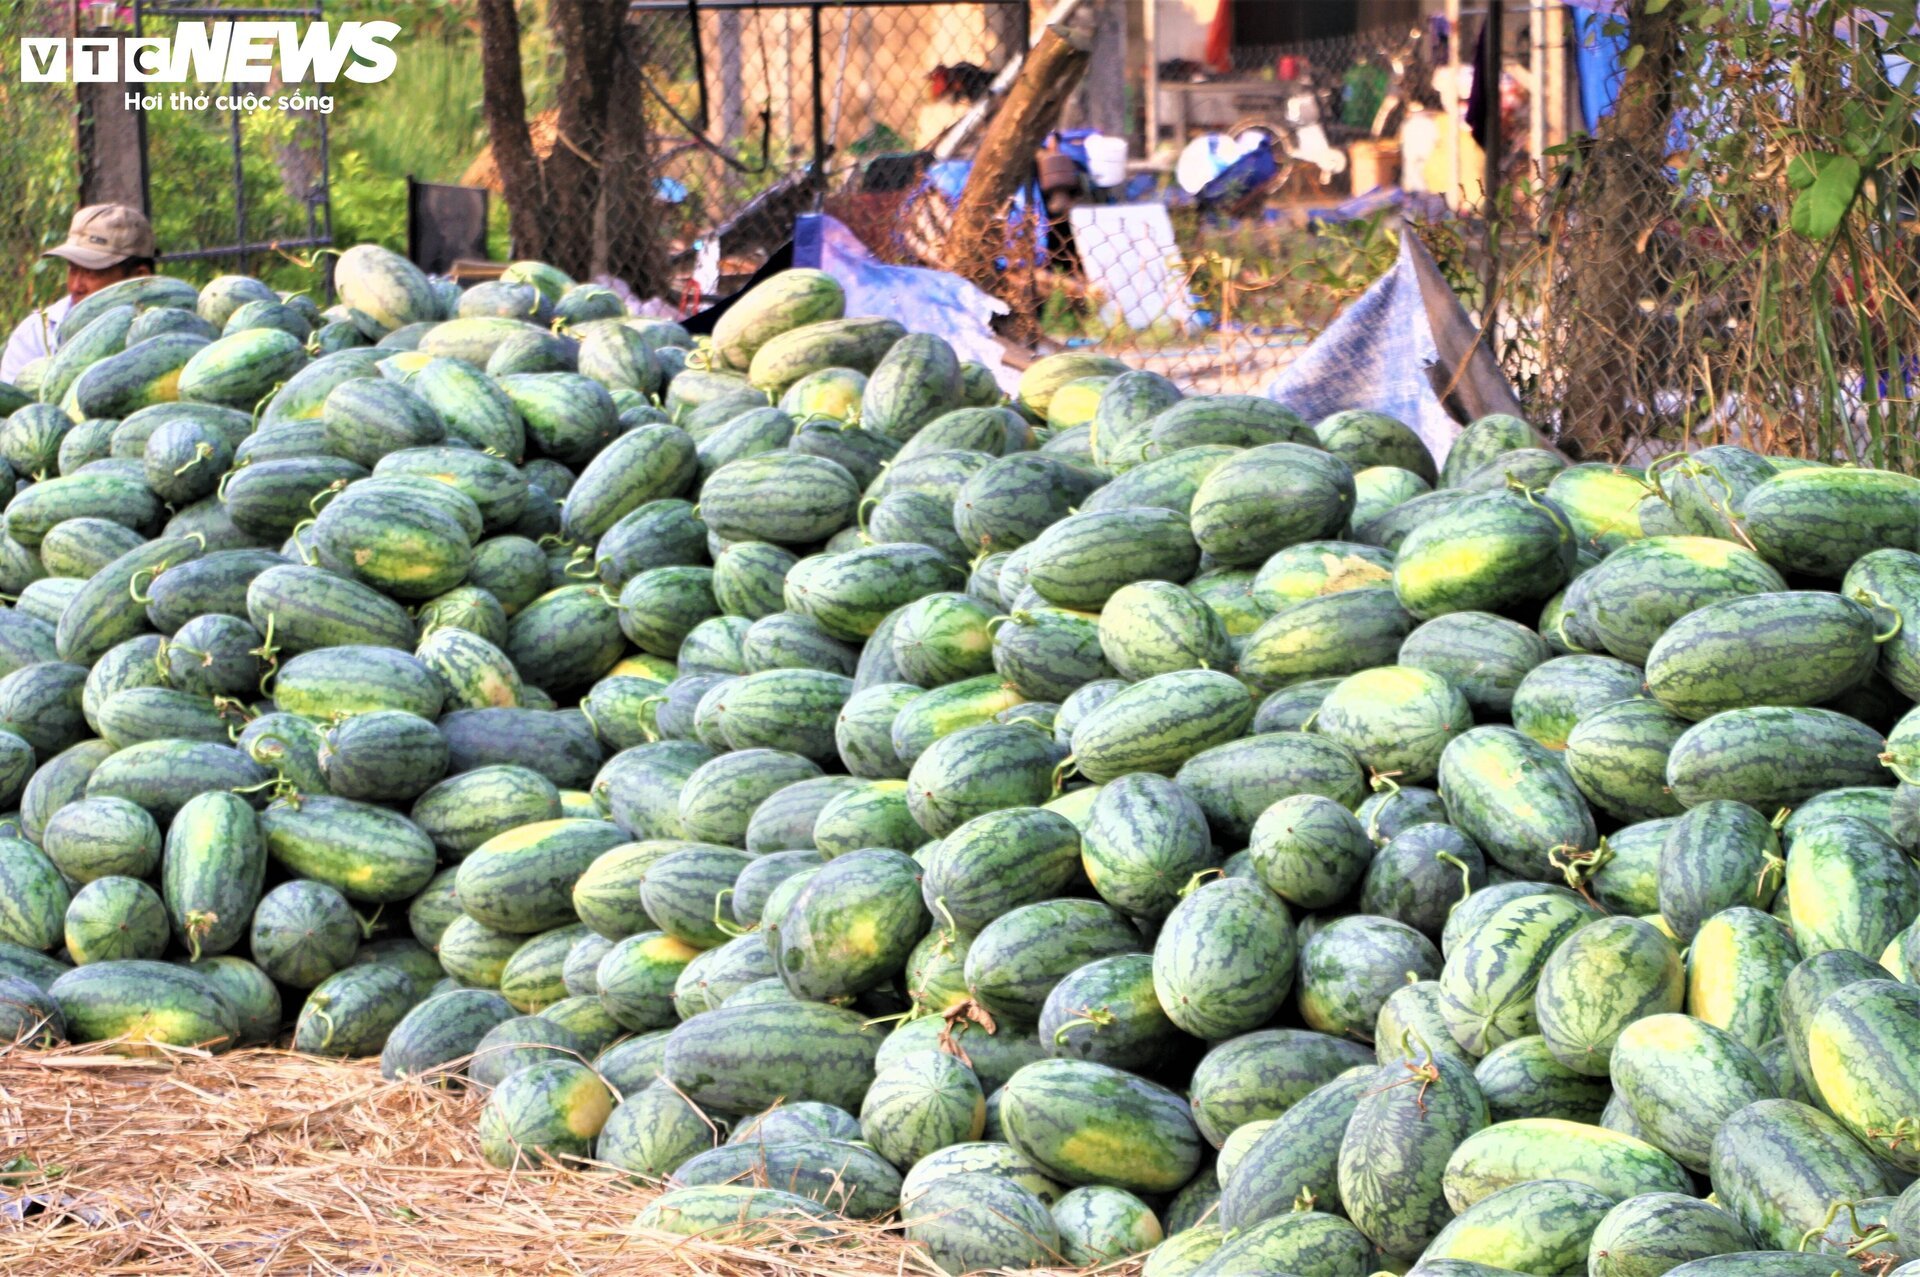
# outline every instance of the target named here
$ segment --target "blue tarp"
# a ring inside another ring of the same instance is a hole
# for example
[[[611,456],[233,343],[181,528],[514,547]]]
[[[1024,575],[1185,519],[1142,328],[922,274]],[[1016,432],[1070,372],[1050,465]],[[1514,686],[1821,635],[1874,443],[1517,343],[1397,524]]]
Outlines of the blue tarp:
[[[1588,134],[1595,133],[1601,118],[1611,111],[1618,92],[1622,58],[1629,44],[1624,19],[1570,4],[1576,38],[1575,59],[1583,123]],[[1623,29],[1616,34],[1607,34],[1604,29],[1609,22]]]
[[[1440,357],[1411,253],[1415,236],[1403,232],[1397,264],[1352,302],[1268,387],[1267,397],[1281,402],[1311,422],[1350,408],[1385,413],[1411,426],[1437,458],[1443,458],[1460,430],[1435,394],[1426,369]]]

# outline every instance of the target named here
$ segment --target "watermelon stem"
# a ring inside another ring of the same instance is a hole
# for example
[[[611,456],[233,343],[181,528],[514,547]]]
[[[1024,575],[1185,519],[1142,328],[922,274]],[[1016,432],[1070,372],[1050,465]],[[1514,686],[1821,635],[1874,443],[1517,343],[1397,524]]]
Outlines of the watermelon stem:
[[[324,1051],[330,1043],[335,1030],[334,1024],[321,1002],[310,996],[303,1010],[303,1015],[308,1013],[322,1021],[326,1028],[326,1032],[317,1049]]]
[[[216,486],[215,493],[216,498],[224,505],[228,484],[232,477],[248,464],[247,461],[233,467],[223,475]]]
[[[637,707],[637,711],[641,716],[641,729],[648,743],[657,742],[660,738],[657,726],[657,706],[666,702],[668,698],[662,694],[644,698]],[[654,713],[648,716],[651,709]]]
[[[1473,892],[1471,867],[1463,860],[1447,851],[1436,852],[1436,859],[1443,863],[1451,864],[1459,871],[1462,881],[1462,894],[1449,908],[1449,918]]]
[[[959,931],[957,923],[945,901],[944,896],[939,896],[933,902],[935,908],[945,920],[946,926],[944,934],[943,949],[958,937]]]
[[[717,930],[730,937],[737,939],[750,933],[757,928],[749,927],[743,928],[722,916],[722,902],[734,894],[733,887],[727,887],[716,893],[714,903],[712,920]]]
[[[1412,1060],[1403,1061],[1403,1067],[1409,1072],[1407,1077],[1380,1087],[1366,1093],[1371,1096],[1404,1086],[1418,1084],[1418,1090],[1415,1096],[1415,1104],[1419,1113],[1424,1116],[1427,1112],[1425,1097],[1428,1088],[1440,1080],[1440,1072],[1430,1050],[1419,1063]],[[1427,1050],[1423,1042],[1423,1050]]]
[[[139,569],[129,579],[129,595],[132,601],[143,606],[150,604],[151,597],[140,593],[140,584],[142,577],[146,578],[147,584],[151,585],[152,581],[167,565],[163,564],[158,567]]]
[[[262,644],[258,647],[250,650],[249,654],[260,657],[265,667],[258,684],[263,698],[267,697],[266,683],[269,676],[277,671],[278,664],[277,659],[278,648],[274,643],[274,635],[276,615],[270,612]]]
[[[203,910],[194,910],[186,912],[183,929],[190,953],[190,961],[198,962],[202,955],[202,942],[213,925],[218,922],[218,916],[214,912]]]
[[[210,443],[203,441],[195,445],[194,457],[172,472],[176,477],[213,457],[214,451]]]
[[[1584,851],[1567,844],[1562,844],[1549,850],[1548,857],[1550,866],[1561,871],[1568,886],[1597,907],[1605,909],[1591,893],[1588,885],[1593,876],[1615,857],[1606,839],[1602,836],[1596,849]],[[1561,852],[1568,853],[1563,860]]]
[[[1216,876],[1224,879],[1225,875],[1224,868],[1215,867],[1195,872],[1177,893],[1179,898],[1183,900],[1200,887],[1208,879]]]
[[[1894,617],[1892,628],[1883,633],[1876,633],[1874,640],[1876,645],[1886,643],[1901,633],[1904,622],[1902,614],[1875,591],[1863,587],[1855,591],[1856,598],[1870,603],[1891,613]]]
[[[308,502],[308,510],[317,515],[322,507],[323,498],[329,499],[345,489],[349,480],[341,479],[332,482],[311,497]]]
[[[252,412],[253,425],[257,429],[263,411],[284,386],[285,381],[279,381],[274,384],[269,391],[258,399],[253,407]],[[203,443],[198,447],[207,449],[210,456],[212,451],[209,446]],[[175,471],[176,476],[182,471]]]
[[[1064,784],[1072,776],[1077,765],[1077,758],[1070,754],[1054,768],[1051,779],[1051,792],[1053,796],[1059,796],[1063,791]]]
[[[1858,1216],[1855,1202],[1848,1200],[1840,1200],[1832,1203],[1821,1223],[1803,1233],[1796,1248],[1800,1252],[1804,1252],[1811,1243],[1827,1232],[1838,1219],[1842,1209],[1847,1213],[1854,1238],[1866,1238],[1878,1225],[1863,1229]],[[1910,1118],[1902,1118],[1896,1127],[1907,1126],[1906,1136],[1910,1136],[1913,1132]],[[1869,1128],[1868,1133],[1871,1138],[1885,1133]],[[1870,1244],[1883,1238],[1873,1238],[1861,1244],[1860,1249]],[[1851,1257],[1857,1253],[1856,1249],[1850,1248],[1845,1252]],[[1898,1136],[1895,1140],[1896,1148],[1899,1141]]]
[[[1671,507],[1672,501],[1665,491],[1662,480],[1664,473],[1662,467],[1668,463],[1683,464],[1690,454],[1684,449],[1670,452],[1654,459],[1647,466],[1643,483],[1649,491]]]
[[[1764,856],[1763,864],[1758,874],[1756,884],[1756,902],[1767,901],[1772,894],[1767,889],[1767,880],[1771,877],[1777,877],[1775,890],[1784,883],[1784,875],[1786,864],[1784,857],[1769,853]]]
[[[1064,1045],[1068,1033],[1074,1028],[1090,1026],[1097,1029],[1112,1026],[1116,1018],[1112,1010],[1105,1007],[1087,1007],[1079,1009],[1079,1015],[1062,1023],[1053,1034],[1054,1045]]]
[[[300,533],[314,524],[317,520],[309,518],[296,523],[290,534],[290,539],[298,550],[301,560],[306,566],[313,567],[319,566],[317,560],[312,554],[308,545],[300,540]]]

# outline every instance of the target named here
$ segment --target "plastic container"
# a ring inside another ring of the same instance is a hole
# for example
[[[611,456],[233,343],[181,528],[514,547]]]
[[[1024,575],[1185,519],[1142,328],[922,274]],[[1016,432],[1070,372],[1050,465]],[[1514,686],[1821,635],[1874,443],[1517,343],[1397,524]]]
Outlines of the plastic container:
[[[1106,188],[1126,185],[1129,147],[1126,138],[1092,133],[1085,140],[1088,172],[1095,186]]]

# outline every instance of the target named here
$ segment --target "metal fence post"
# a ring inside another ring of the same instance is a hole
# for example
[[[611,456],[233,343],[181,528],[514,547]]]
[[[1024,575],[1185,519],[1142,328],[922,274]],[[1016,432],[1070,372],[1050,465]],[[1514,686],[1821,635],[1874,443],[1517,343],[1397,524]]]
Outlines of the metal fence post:
[[[816,207],[825,194],[828,155],[831,148],[825,131],[824,74],[821,37],[822,5],[816,2],[810,5],[810,47],[812,90],[812,126],[814,137],[812,181],[816,192]]]

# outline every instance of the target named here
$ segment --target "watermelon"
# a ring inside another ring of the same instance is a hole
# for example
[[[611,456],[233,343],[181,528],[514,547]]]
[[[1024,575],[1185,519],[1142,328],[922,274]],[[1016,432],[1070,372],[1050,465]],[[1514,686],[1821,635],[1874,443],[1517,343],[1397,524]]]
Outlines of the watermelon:
[[[1053,897],[1076,877],[1081,861],[1082,842],[1079,830],[1065,817],[1038,808],[1018,807],[984,814],[956,828],[921,857],[923,889],[927,899],[938,903],[940,916],[952,925],[974,933],[1012,909]]]
[[[1389,1255],[1417,1258],[1448,1224],[1452,1212],[1442,1187],[1449,1157],[1459,1143],[1488,1124],[1487,1105],[1469,1069],[1449,1057],[1431,1057],[1419,1065],[1383,1065],[1359,1099],[1341,1143],[1337,1166],[1340,1204],[1367,1238]]]
[[[1523,892],[1494,907],[1456,943],[1447,943],[1440,978],[1441,1011],[1451,1035],[1464,1049],[1477,1056],[1514,1039],[1532,1034],[1539,1027],[1534,998],[1543,970],[1554,950],[1589,917],[1581,901],[1571,895]]]
[[[1322,701],[1312,729],[1350,748],[1370,771],[1393,775],[1404,783],[1417,784],[1432,780],[1438,771],[1440,756],[1450,741],[1473,725],[1472,711],[1464,695],[1435,673],[1411,667],[1387,665],[1348,676]]]
[[[205,1047],[216,1051],[236,1043],[239,1030],[234,1007],[204,978],[178,965],[148,960],[106,961],[73,969],[52,982],[46,992],[58,1010],[73,1041],[86,1042],[124,1039],[127,1050],[135,1054],[150,1053],[152,1047]]]
[[[1095,891],[1111,905],[1131,915],[1156,920],[1171,912],[1192,876],[1215,865],[1218,859],[1209,836],[1206,813],[1181,785],[1150,773],[1134,773],[1099,787],[1081,837],[1082,865]]]
[[[1905,853],[1878,827],[1858,818],[1841,816],[1806,829],[1790,843],[1784,888],[1789,898],[1789,915],[1796,943],[1805,957],[1837,948],[1868,954],[1880,954],[1920,911],[1920,877]]]
[[[979,1139],[985,1120],[985,1099],[972,1071],[952,1056],[941,1052],[916,1053],[878,1072],[863,1101],[860,1113],[861,1132],[868,1143],[896,1166],[909,1167],[928,1154],[946,1146]]]
[[[1811,1071],[1809,1081],[1827,1109],[1882,1160],[1910,1173],[1918,1160],[1906,1133],[1914,1103],[1915,1083],[1907,1052],[1898,1045],[1920,1015],[1913,986],[1885,980],[1868,980],[1846,985],[1823,998],[1805,1029],[1806,1049]]]
[[[1708,1169],[1713,1135],[1734,1112],[1770,1095],[1772,1083],[1758,1056],[1725,1031],[1689,1016],[1662,1012],[1637,1021],[1621,1032],[1613,1053],[1612,1070],[1616,1090],[1632,1112],[1647,1140],[1698,1172]]]
[[[981,929],[968,949],[963,969],[970,995],[996,1017],[1027,1024],[1036,1022],[1054,985],[1075,969],[1098,958],[1139,951],[1144,948],[1138,931],[1120,913],[1097,901],[1061,898],[1012,909]]]
[[[1658,1277],[1692,1260],[1750,1250],[1755,1242],[1740,1220],[1722,1207],[1681,1194],[1637,1194],[1615,1205],[1594,1229],[1590,1243],[1592,1277]]]
[[[1811,1107],[1788,1100],[1768,1098],[1746,1105],[1727,1118],[1713,1137],[1709,1163],[1710,1180],[1717,1202],[1735,1215],[1759,1243],[1780,1250],[1797,1250],[1807,1233],[1823,1231],[1829,1222],[1831,1202],[1887,1195],[1895,1185],[1890,1173],[1840,1122]]]
[[[1439,975],[1441,957],[1431,941],[1414,929],[1391,919],[1354,915],[1336,919],[1314,930],[1302,943],[1298,976],[1298,1003],[1301,1016],[1311,1029],[1362,1040],[1370,1039],[1381,1008],[1390,994],[1402,984]]]
[[[1648,1143],[1602,1128],[1554,1119],[1520,1119],[1491,1125],[1466,1137],[1452,1152],[1445,1170],[1445,1194],[1448,1202],[1457,1213],[1506,1188],[1532,1180],[1555,1178],[1584,1184],[1616,1199],[1644,1192],[1685,1192],[1690,1185],[1685,1170],[1675,1161]]]
[[[1007,1082],[1001,1111],[1009,1142],[1051,1177],[1070,1184],[1102,1183],[1136,1192],[1169,1192],[1185,1183],[1199,1166],[1202,1144],[1188,1106],[1169,1090],[1123,1071],[1087,1061],[1044,1060],[1025,1066]]]
[[[941,1177],[923,1187],[906,1211],[905,1237],[925,1250],[941,1271],[956,1274],[988,1269],[1024,1269],[1047,1264],[1058,1253],[1061,1239],[1045,1202],[1014,1181],[979,1172],[963,1172]]]
[[[1100,783],[1136,771],[1172,772],[1201,751],[1239,738],[1251,722],[1254,706],[1244,685],[1231,676],[1206,669],[1180,671],[1151,677],[1117,694],[1080,721],[1072,733],[1073,764],[1086,778]]]
[[[1570,1069],[1555,1058],[1542,1037],[1535,1035],[1512,1040],[1488,1053],[1474,1068],[1475,1080],[1487,1102],[1490,1121],[1503,1121],[1528,1117],[1558,1118],[1591,1124],[1599,1121],[1612,1093],[1606,1078],[1594,1078]]]
[[[1296,948],[1292,922],[1282,901],[1258,883],[1239,878],[1200,885],[1175,907],[1162,926],[1153,949],[1153,985],[1168,1018],[1183,1031],[1203,1039],[1220,1040],[1257,1028],[1274,1016],[1291,991]]]
[[[1484,611],[1542,601],[1571,578],[1577,537],[1566,517],[1550,501],[1502,490],[1472,496],[1412,532],[1395,554],[1394,591],[1408,611],[1424,621],[1453,612]]]
[[[1760,705],[1816,706],[1861,683],[1879,663],[1875,618],[1868,607],[1836,594],[1798,591],[1756,594],[1709,604],[1675,622],[1656,642],[1646,658],[1646,684],[1653,697],[1687,720],[1699,721],[1722,711]]]
[[[1763,558],[1733,541],[1694,536],[1655,536],[1627,545],[1609,557],[1585,579],[1583,617],[1610,654],[1631,663],[1644,663],[1658,638],[1678,619],[1708,604],[1743,596],[1784,591],[1786,582]]]
[[[1460,828],[1472,837],[1493,860],[1521,876],[1544,878],[1553,871],[1554,848],[1582,850],[1595,846],[1597,835],[1588,805],[1558,756],[1517,731],[1507,727],[1482,726],[1456,737],[1442,752],[1438,769],[1439,791]]]
[[[1579,1273],[1585,1269],[1591,1237],[1616,1200],[1607,1193],[1574,1180],[1547,1179],[1516,1185],[1483,1198],[1444,1226],[1422,1256],[1422,1271],[1430,1271],[1432,1266],[1461,1263],[1488,1266],[1493,1270],[1538,1273]]]
[[[532,1064],[506,1077],[489,1097],[478,1121],[482,1154],[491,1165],[508,1170],[524,1162],[535,1164],[548,1157],[559,1162],[587,1158],[613,1109],[614,1096],[589,1066],[573,1061],[551,1060]]]
[[[1486,613],[1464,612],[1437,617],[1408,634],[1398,650],[1398,663],[1437,674],[1464,695],[1475,716],[1494,721],[1508,716],[1522,681],[1533,669],[1550,659],[1554,652],[1538,633],[1519,623]]]
[[[78,965],[133,959],[156,960],[164,954],[168,938],[167,913],[157,893],[140,880],[110,874],[91,880],[74,893],[65,914],[63,930],[67,955]]]
[[[1360,823],[1342,804],[1318,794],[1299,794],[1281,800],[1263,812],[1251,831],[1249,848],[1256,877],[1286,901],[1306,909],[1326,908],[1346,898],[1359,883],[1373,857],[1374,847]]]
[[[662,1074],[690,1100],[707,1111],[757,1112],[778,1100],[817,1100],[855,1111],[874,1077],[874,1058],[881,1036],[856,1013],[816,1003],[795,1001],[719,1008],[682,1022],[667,1041]]]
[[[1690,1015],[1726,1030],[1748,1048],[1758,1048],[1782,1032],[1781,1003],[1787,976],[1802,957],[1791,930],[1783,922],[1759,910],[1743,906],[1726,909],[1708,919],[1697,932],[1687,952],[1687,1010]]]
[[[1614,917],[1592,923],[1565,939],[1543,966],[1535,993],[1535,1012],[1543,1038],[1557,1060],[1573,1070],[1591,1076],[1606,1076],[1614,1042],[1626,1027],[1649,1016],[1678,1012],[1683,1004],[1684,981],[1680,955],[1669,940],[1650,924],[1636,918]]]
[[[899,969],[927,926],[927,913],[921,900],[916,863],[897,851],[871,849],[838,857],[812,875],[779,918],[778,965],[783,979],[797,996],[822,998],[861,992]]]
[[[1720,800],[1701,803],[1683,814],[1665,833],[1658,869],[1659,912],[1682,941],[1691,940],[1708,918],[1724,909],[1739,906],[1766,910],[1785,875],[1777,834],[1763,815],[1742,803]]]

